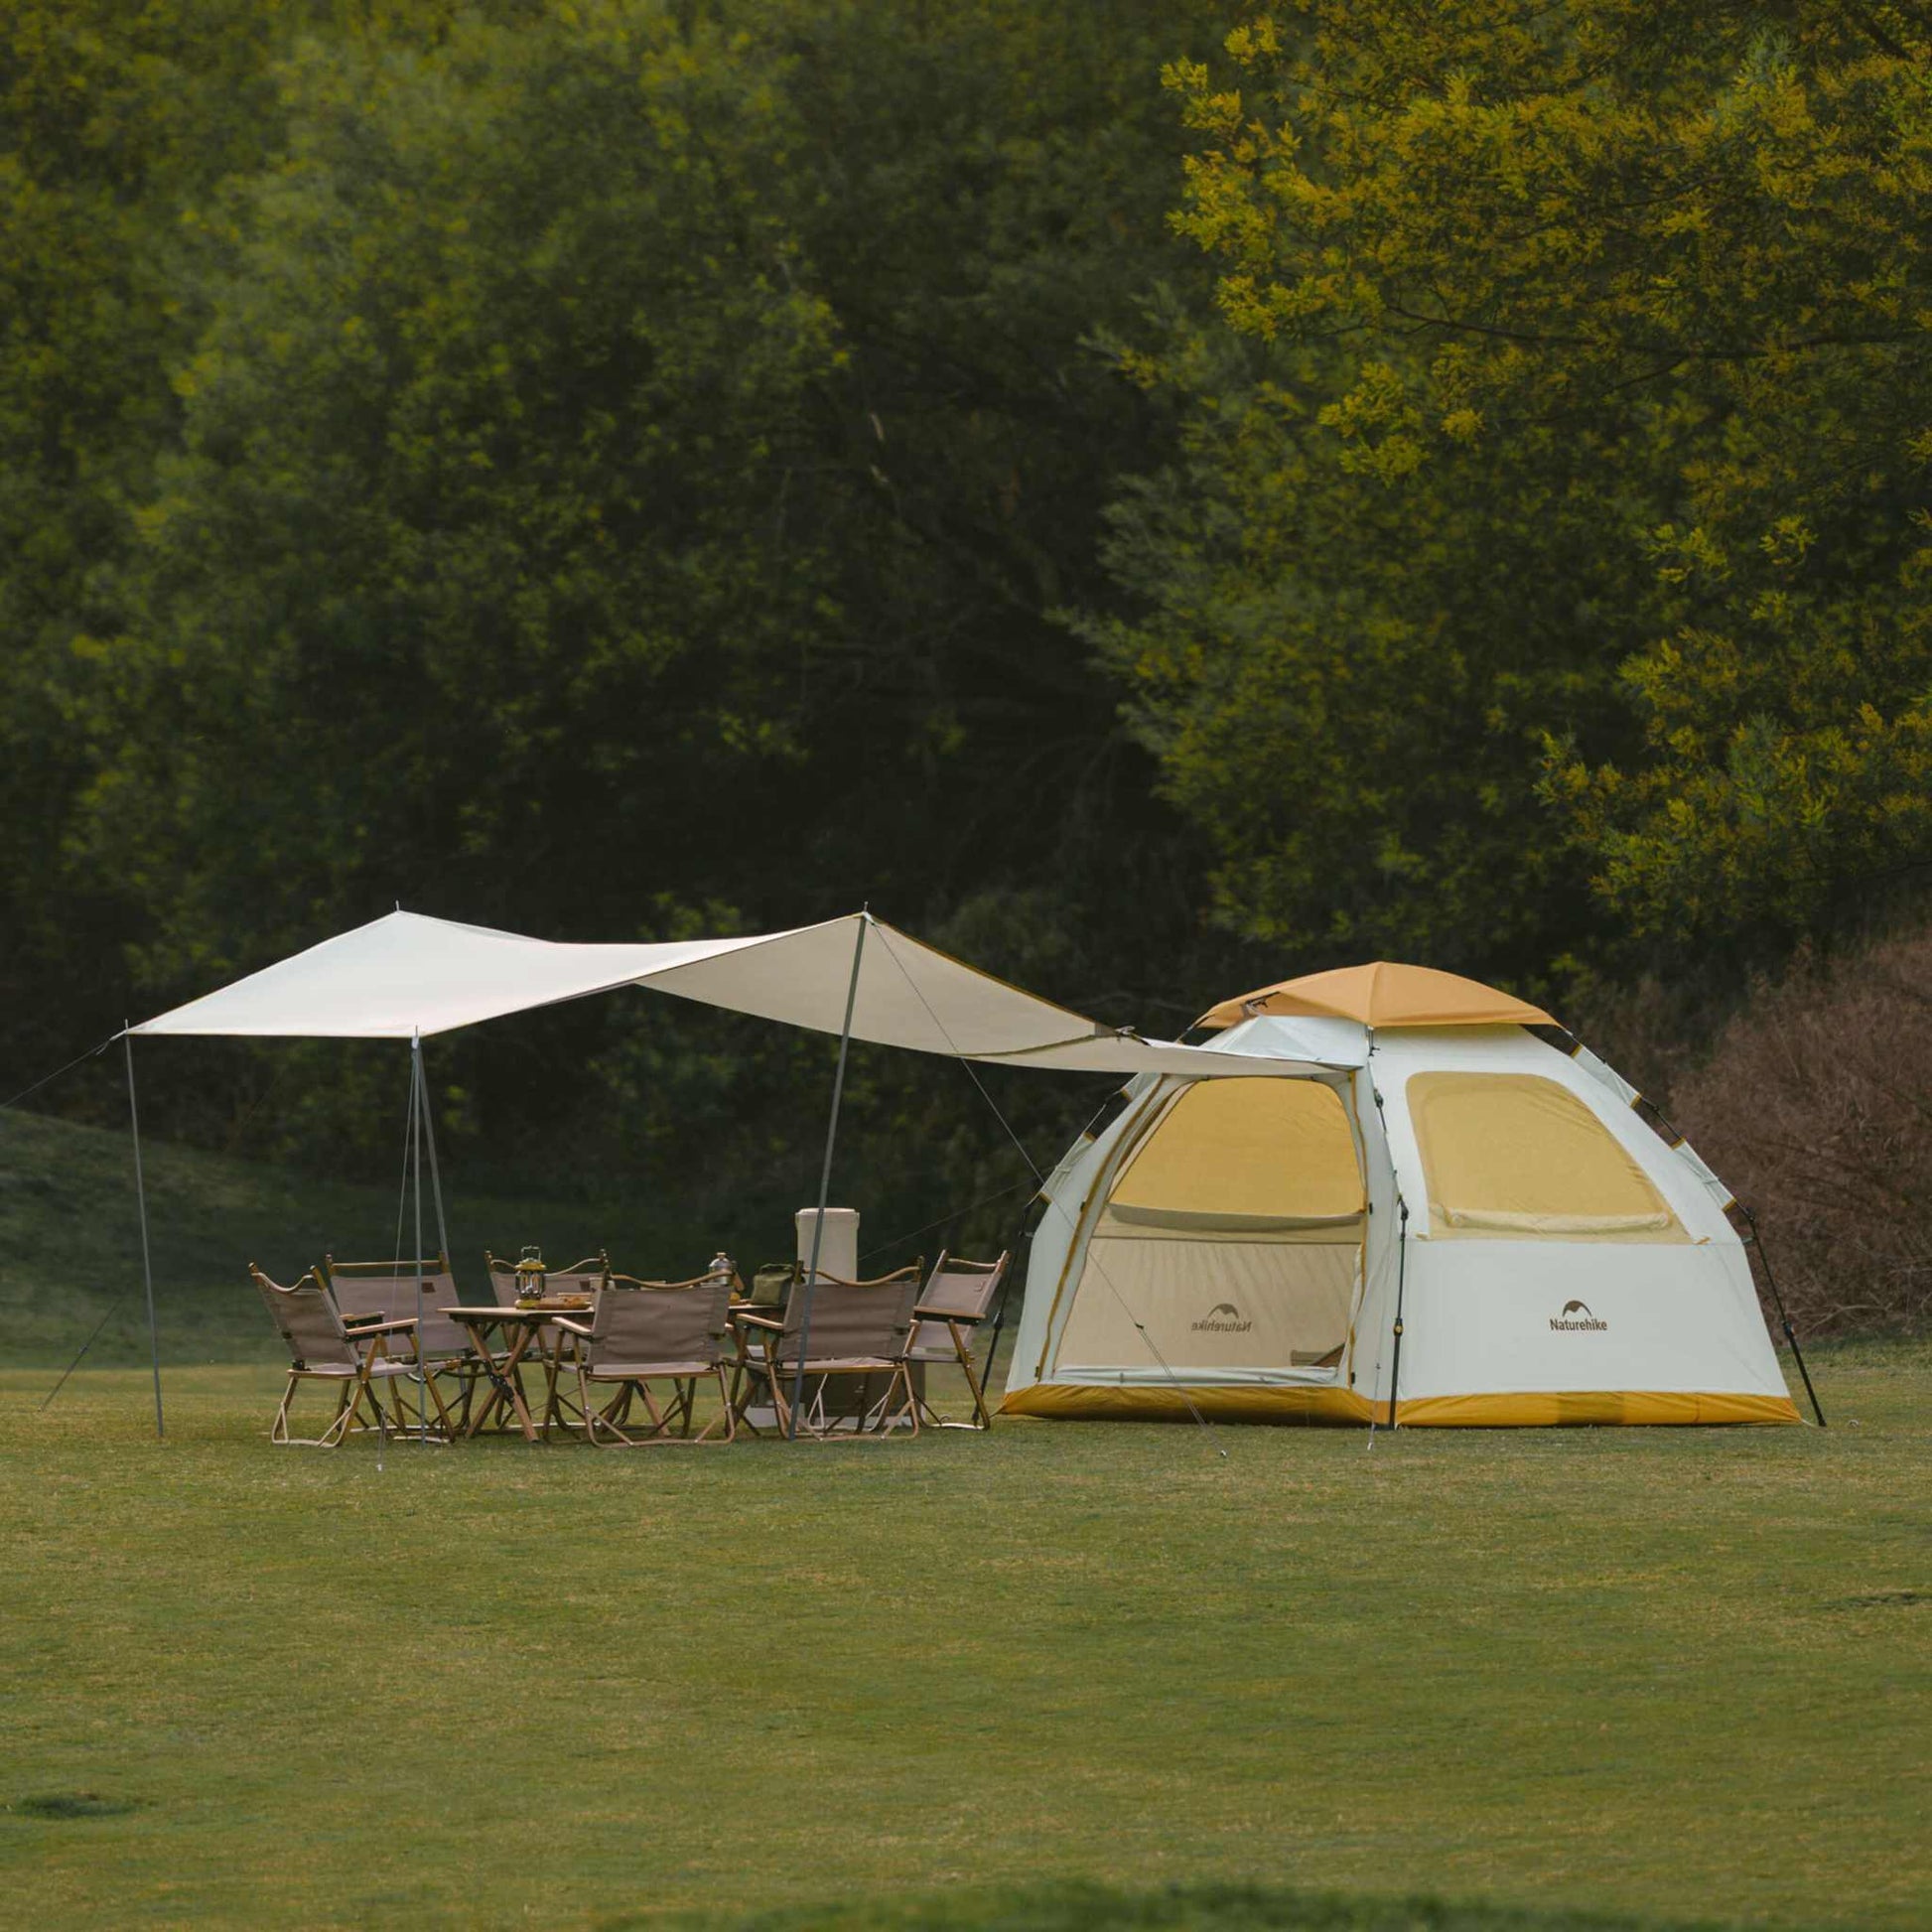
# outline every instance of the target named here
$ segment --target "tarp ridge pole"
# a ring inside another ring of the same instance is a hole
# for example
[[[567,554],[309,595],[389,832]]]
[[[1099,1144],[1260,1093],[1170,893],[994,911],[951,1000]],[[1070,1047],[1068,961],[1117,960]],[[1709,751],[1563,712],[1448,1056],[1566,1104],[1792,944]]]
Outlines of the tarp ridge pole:
[[[817,1278],[825,1216],[829,1203],[829,1188],[866,933],[870,920],[869,911],[863,910],[859,916],[821,1175],[821,1183],[806,1276],[802,1288],[803,1300],[799,1329],[798,1356],[787,1433],[788,1440],[796,1441],[798,1417],[803,1395],[804,1367],[808,1351],[812,1306]]]
[[[415,1342],[418,1370],[419,1443],[428,1445],[427,1419],[428,1371],[423,1354],[421,1337],[424,1307],[424,1287],[422,1245],[422,1118],[424,1110],[424,1086],[420,1030],[413,1030],[411,1048],[413,1185],[414,1207],[414,1255],[416,1319]]]
[[[145,1203],[145,1192],[130,1032],[124,1027],[122,1036],[125,1058],[147,1317],[150,1341],[157,1438],[165,1441],[165,1432],[156,1311],[148,1220]]]

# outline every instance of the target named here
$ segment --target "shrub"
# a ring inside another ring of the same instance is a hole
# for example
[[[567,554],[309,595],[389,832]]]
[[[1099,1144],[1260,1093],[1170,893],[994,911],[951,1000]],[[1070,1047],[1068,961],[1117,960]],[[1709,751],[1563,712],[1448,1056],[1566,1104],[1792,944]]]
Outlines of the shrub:
[[[1762,984],[1724,1029],[1708,1061],[1677,1082],[1671,1111],[1679,1128],[1756,1216],[1791,1312],[1804,1334],[1924,1330],[1932,1318],[1932,929],[1879,942],[1829,964],[1802,955],[1780,984]]]

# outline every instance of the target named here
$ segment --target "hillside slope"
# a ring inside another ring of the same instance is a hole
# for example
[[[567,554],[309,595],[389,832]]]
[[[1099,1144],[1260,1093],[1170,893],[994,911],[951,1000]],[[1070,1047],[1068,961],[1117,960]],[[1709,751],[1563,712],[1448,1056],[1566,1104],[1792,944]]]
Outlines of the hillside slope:
[[[287,1282],[331,1250],[345,1257],[387,1256],[395,1250],[399,1190],[343,1183],[161,1143],[143,1149],[163,1358],[178,1361],[271,1359],[281,1350],[245,1273],[250,1260]],[[0,1111],[0,1364],[18,1366],[67,1360],[95,1325],[105,1322],[87,1360],[103,1366],[146,1358],[139,1233],[129,1138],[20,1111]],[[635,1204],[580,1205],[479,1196],[453,1185],[447,1205],[457,1281],[465,1293],[483,1294],[483,1250],[514,1255],[524,1243],[538,1243],[554,1261],[607,1247],[617,1267],[643,1274],[690,1274],[710,1258],[663,1236],[663,1220]],[[435,1246],[434,1212],[425,1189],[425,1245]]]

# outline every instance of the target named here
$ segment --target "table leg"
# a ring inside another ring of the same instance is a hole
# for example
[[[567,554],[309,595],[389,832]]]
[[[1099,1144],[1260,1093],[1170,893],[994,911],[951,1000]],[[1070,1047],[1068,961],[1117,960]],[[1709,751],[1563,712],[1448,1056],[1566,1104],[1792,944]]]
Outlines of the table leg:
[[[509,1348],[500,1366],[491,1363],[488,1342],[488,1323],[470,1327],[482,1363],[493,1386],[488,1397],[480,1405],[466,1434],[475,1438],[505,1405],[512,1408],[525,1440],[533,1443],[538,1439],[520,1384],[519,1366],[537,1331],[536,1324],[518,1322]]]

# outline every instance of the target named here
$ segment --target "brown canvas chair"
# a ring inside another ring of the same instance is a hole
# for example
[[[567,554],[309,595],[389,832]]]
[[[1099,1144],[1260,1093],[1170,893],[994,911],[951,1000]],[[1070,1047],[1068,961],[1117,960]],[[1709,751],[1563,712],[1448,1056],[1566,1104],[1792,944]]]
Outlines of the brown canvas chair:
[[[362,1262],[342,1261],[327,1253],[322,1273],[344,1321],[352,1327],[371,1319],[408,1317],[416,1322],[415,1357],[429,1377],[444,1380],[461,1421],[467,1421],[475,1388],[483,1368],[468,1331],[440,1311],[461,1302],[447,1256]],[[421,1288],[419,1316],[418,1272]]]
[[[277,1283],[251,1262],[248,1270],[290,1351],[291,1367],[271,1430],[271,1441],[279,1445],[335,1448],[358,1423],[365,1400],[371,1420],[358,1426],[381,1428],[380,1390],[388,1384],[396,1430],[407,1428],[396,1385],[400,1378],[416,1374],[413,1345],[414,1317],[364,1321],[348,1328],[317,1271],[310,1271],[290,1288]],[[340,1390],[337,1411],[328,1428],[318,1439],[296,1439],[289,1435],[289,1417],[294,1396],[305,1379],[335,1384]],[[433,1386],[427,1385],[445,1436],[450,1433],[449,1417]],[[399,1342],[407,1352],[392,1356],[389,1348]]]
[[[546,1381],[542,1429],[547,1439],[552,1427],[584,1428],[583,1416],[574,1410],[568,1394],[581,1341],[578,1329],[591,1326],[603,1292],[614,1280],[607,1253],[602,1251],[562,1269],[543,1268],[537,1282],[544,1300],[587,1300],[591,1306],[583,1313],[561,1318],[538,1334],[525,1361],[532,1366],[540,1364]],[[528,1285],[530,1265],[526,1262],[519,1280]]]
[[[588,1323],[561,1318],[557,1325],[574,1339],[575,1355],[558,1373],[575,1375],[580,1423],[592,1443],[600,1447],[711,1442],[722,1425],[727,1443],[737,1436],[737,1419],[725,1376],[732,1359],[727,1342],[733,1284],[729,1276],[712,1274],[679,1283],[650,1282],[620,1275],[611,1276]],[[721,1411],[696,1436],[692,1434],[697,1384],[707,1379],[716,1381]],[[648,1433],[628,1433],[633,1400],[640,1400],[650,1425]],[[670,1383],[672,1398],[662,1408],[652,1395],[651,1384]]]
[[[914,1266],[869,1282],[847,1282],[821,1274],[810,1296],[810,1334],[803,1336],[807,1299],[802,1284],[794,1289],[779,1319],[742,1305],[732,1311],[743,1342],[745,1376],[738,1403],[744,1408],[760,1382],[782,1433],[791,1434],[791,1395],[804,1343],[803,1372],[808,1388],[797,1431],[815,1440],[856,1439],[868,1431],[883,1437],[902,1420],[917,1434],[918,1408],[905,1353],[919,1288],[919,1268]],[[826,1403],[827,1385],[857,1377],[886,1379],[884,1393],[855,1415],[850,1432],[841,1432]]]
[[[1010,1257],[1005,1251],[993,1262],[974,1262],[941,1252],[914,1310],[914,1322],[906,1351],[908,1365],[929,1367],[957,1363],[972,1396],[974,1412],[971,1423],[943,1423],[920,1390],[916,1404],[926,1420],[941,1428],[991,1429],[991,1420],[973,1350],[977,1326],[991,1315],[1006,1278]]]

